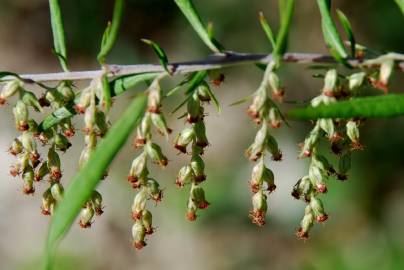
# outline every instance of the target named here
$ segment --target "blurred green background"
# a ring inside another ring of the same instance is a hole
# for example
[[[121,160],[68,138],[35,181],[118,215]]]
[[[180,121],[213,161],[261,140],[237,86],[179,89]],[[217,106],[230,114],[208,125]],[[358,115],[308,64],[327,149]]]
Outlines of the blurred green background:
[[[251,65],[225,70],[226,79],[224,85],[215,89],[224,109],[219,116],[211,105],[208,110],[207,131],[211,144],[205,155],[208,178],[204,186],[211,205],[206,211],[201,211],[196,223],[190,223],[184,218],[187,189],[179,190],[174,185],[176,172],[188,157],[177,156],[170,143],[160,140],[171,162],[163,172],[155,166],[152,173],[165,189],[165,198],[158,207],[151,206],[157,231],[149,238],[147,247],[138,253],[132,249],[130,208],[134,193],[126,181],[127,170],[136,153],[128,143],[113,164],[108,178],[98,187],[105,199],[105,214],[95,222],[90,230],[82,230],[75,225],[61,246],[56,269],[302,269],[306,270],[327,269],[404,269],[404,156],[404,119],[368,120],[362,131],[361,137],[366,150],[353,155],[353,169],[347,182],[330,181],[328,193],[322,197],[330,218],[325,225],[315,225],[311,239],[305,242],[296,239],[294,232],[303,214],[304,203],[294,200],[290,195],[293,184],[307,172],[307,160],[297,160],[298,144],[310,129],[309,123],[291,122],[292,126],[274,132],[284,154],[284,161],[276,164],[268,162],[275,173],[278,189],[269,197],[269,215],[266,227],[258,228],[251,224],[247,216],[250,205],[248,182],[252,165],[243,157],[244,150],[253,139],[255,128],[244,113],[246,105],[229,108],[229,104],[253,92],[259,84],[262,73]],[[0,149],[5,149],[0,156],[0,269],[38,269],[46,235],[48,218],[40,215],[40,195],[46,187],[44,183],[38,187],[35,196],[22,196],[20,180],[10,178],[7,170],[13,160],[5,151],[16,134],[11,115],[11,105],[1,109]],[[143,38],[153,39],[163,47],[172,60],[179,61],[205,57],[209,53],[171,0],[128,0],[119,40],[107,61],[119,64],[158,62],[153,52],[139,40]],[[22,73],[50,72],[59,70],[57,59],[52,54],[52,45],[47,0],[0,0],[0,69]],[[261,9],[274,27],[278,26],[277,1],[195,0],[195,4],[204,18],[213,21],[217,38],[231,51],[269,53],[269,45],[258,23],[257,14]],[[113,0],[61,0],[67,34],[69,59],[74,70],[97,69],[96,56],[104,27],[112,12]],[[360,1],[338,0],[333,4],[343,10],[351,20],[358,42],[380,51],[404,52],[404,18],[392,0],[368,0]],[[326,53],[321,33],[319,13],[315,1],[297,1],[290,39],[290,51]],[[281,70],[281,76],[287,90],[286,100],[305,100],[314,96],[319,92],[322,82],[312,77],[313,71],[304,66],[284,65]],[[64,183],[68,182],[77,169],[77,162],[83,143],[82,135],[78,134],[74,139],[72,148],[63,157]],[[112,113],[112,119],[116,119],[125,105],[133,94],[128,93],[118,99]],[[391,92],[400,92],[404,81],[402,74],[394,74]],[[186,124],[175,115],[169,121],[176,135]],[[180,101],[178,96],[166,101],[166,113]],[[78,129],[82,119],[75,119]]]

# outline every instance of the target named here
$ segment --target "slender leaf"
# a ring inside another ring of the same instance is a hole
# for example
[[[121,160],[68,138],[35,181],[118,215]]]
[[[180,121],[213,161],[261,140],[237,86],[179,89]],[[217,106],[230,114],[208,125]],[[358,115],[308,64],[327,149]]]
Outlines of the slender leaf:
[[[42,131],[46,130],[55,125],[56,125],[61,122],[66,118],[70,118],[76,114],[76,112],[71,104],[70,106],[63,107],[58,109],[51,114],[46,117],[40,124],[39,126],[39,130]]]
[[[356,41],[353,33],[351,24],[347,17],[346,16],[342,11],[338,9],[337,12],[337,14],[341,23],[341,24],[350,43],[351,51],[351,57],[355,58],[356,42]]]
[[[117,39],[117,37],[120,25],[122,18],[124,7],[124,0],[115,0],[114,10],[113,12],[112,23],[108,25],[104,33],[101,45],[101,48],[99,53],[97,57],[99,63],[104,64],[105,62],[106,57],[113,47]]]
[[[404,94],[389,94],[391,95],[375,96],[351,99],[351,100],[334,103],[327,105],[323,105],[316,107],[311,107],[295,109],[288,112],[287,116],[293,119],[305,120],[323,118],[350,118],[354,117],[377,118],[384,118],[404,115]]]
[[[263,13],[264,12],[259,12],[259,18],[261,26],[263,29],[272,46],[272,48],[273,50],[276,46],[275,38],[272,30]]]
[[[168,63],[168,58],[165,52],[158,44],[151,40],[145,39],[141,39],[143,42],[151,46],[158,57],[161,65],[162,65],[164,69],[167,73],[172,74],[172,70],[170,70],[168,66],[169,62]]]
[[[213,52],[218,53],[220,52],[220,49],[214,43],[210,37],[206,29],[206,28],[202,22],[201,18],[197,12],[193,3],[192,0],[175,0],[175,2],[187,19],[193,28],[197,33],[202,40]]]
[[[104,173],[118,152],[122,147],[130,134],[139,122],[143,114],[146,104],[147,97],[142,94],[135,98],[120,118],[112,127],[108,132],[103,140],[99,144],[91,155],[88,161],[78,173],[74,176],[72,181],[65,191],[63,200],[58,204],[52,217],[49,229],[46,250],[46,269],[52,269],[52,259],[59,243],[65,234],[66,234],[73,223],[83,204],[89,199],[94,189],[101,180]]]
[[[207,88],[209,95],[213,102],[219,114],[220,112],[221,114],[221,106],[217,98],[213,92],[210,87],[207,87]]]
[[[294,9],[295,1],[296,0],[284,0],[282,5],[281,3],[280,6],[282,8],[281,13],[281,17],[280,28],[277,35],[276,40],[276,46],[274,49],[273,53],[275,57],[279,57],[283,55],[285,52],[287,47],[288,35]]]
[[[396,3],[399,7],[403,15],[404,15],[404,0],[395,0]]]
[[[148,80],[152,80],[160,73],[139,73],[141,74],[129,75],[123,76],[116,78],[110,82],[111,94],[111,96],[115,96],[119,95],[128,90],[138,85],[138,84]]]
[[[332,19],[330,12],[330,2],[326,0],[317,0],[318,5],[320,10],[322,21],[322,27],[324,39],[326,43],[329,48],[330,52],[338,62],[348,65],[346,59],[348,55],[343,44],[342,40]]]
[[[59,61],[64,71],[68,72],[67,61],[67,53],[65,41],[65,35],[62,15],[60,7],[58,0],[49,0],[50,13],[51,19],[51,24],[53,36],[54,44],[54,50],[59,59]]]
[[[188,87],[185,93],[188,94],[192,93],[202,82],[206,77],[208,74],[208,72],[206,71],[199,71],[190,79]]]

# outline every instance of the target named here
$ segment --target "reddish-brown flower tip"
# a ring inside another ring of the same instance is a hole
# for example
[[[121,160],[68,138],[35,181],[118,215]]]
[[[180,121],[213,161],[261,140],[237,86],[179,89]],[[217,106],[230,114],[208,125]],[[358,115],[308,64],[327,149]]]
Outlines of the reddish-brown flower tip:
[[[199,184],[200,183],[201,183],[206,180],[206,175],[197,175],[199,176],[195,176],[195,182]]]
[[[39,160],[40,158],[40,154],[37,152],[33,152],[31,153],[30,154],[30,160],[33,162],[35,162]]]
[[[301,194],[300,193],[297,189],[294,189],[291,193],[292,196],[296,199],[300,199]]]
[[[41,214],[47,216],[51,214],[49,210],[42,208],[41,209]]]
[[[2,97],[0,97],[0,105],[4,105],[6,103],[6,99]]]
[[[220,85],[224,82],[225,78],[225,75],[221,73],[220,73],[217,77],[211,80],[211,83],[215,86],[217,87],[222,86]]]
[[[23,132],[23,131],[27,131],[29,128],[29,127],[28,123],[24,122],[20,122],[17,126],[17,130]]]
[[[276,185],[272,184],[268,186],[267,189],[270,193],[274,191],[276,189]]]
[[[272,94],[273,99],[279,102],[283,102],[284,94],[285,94],[285,90],[282,88],[280,89],[276,90],[278,91],[273,91]]]
[[[191,221],[195,221],[197,217],[196,213],[192,211],[188,211],[186,215],[187,220]]]
[[[363,150],[364,148],[364,146],[358,141],[356,142],[352,142],[351,145],[351,150]]]
[[[134,176],[130,175],[128,175],[127,179],[129,183],[134,183],[138,181],[138,178]]]
[[[67,129],[63,131],[63,133],[66,137],[70,138],[74,136],[75,134],[75,130],[72,128],[68,129]]]
[[[249,218],[251,219],[252,223],[258,225],[258,226],[262,226],[265,225],[265,213],[263,211],[257,210],[251,210],[249,214]]]
[[[274,120],[270,122],[272,128],[276,129],[281,127],[281,121],[277,120]]]
[[[250,181],[250,186],[252,193],[257,193],[259,191],[260,187],[261,186],[257,183],[252,183],[252,181]]]
[[[327,214],[323,214],[316,217],[317,222],[323,222],[327,220],[328,219],[328,215]]]
[[[160,108],[156,106],[149,106],[147,109],[148,112],[153,113],[159,114],[160,112]]]
[[[176,178],[175,185],[176,183],[177,187],[181,188],[185,186],[183,180],[182,182],[180,178]]]
[[[259,112],[255,110],[255,109],[250,106],[246,111],[247,115],[251,117],[253,119],[251,120],[257,121],[255,120],[259,119]]]
[[[296,232],[296,236],[300,239],[304,240],[308,240],[309,236],[308,232],[302,230],[302,228],[299,228]]]
[[[161,201],[163,197],[163,193],[161,189],[158,193],[151,196],[151,199],[155,201],[156,204],[160,202],[161,202]]]
[[[147,245],[145,241],[134,241],[133,246],[135,249],[140,250]]]
[[[199,201],[198,208],[201,209],[205,209],[211,204],[209,202],[205,201],[201,201],[200,203]]]
[[[14,177],[18,176],[20,173],[20,171],[15,166],[11,166],[10,169],[10,175],[12,175]]]
[[[373,87],[381,90],[385,93],[387,94],[388,92],[388,85],[384,83],[379,80],[372,78],[369,79]]]
[[[181,145],[177,144],[174,145],[175,149],[179,150],[180,152],[185,154],[187,153],[186,146]]]
[[[336,143],[340,141],[342,138],[342,137],[339,133],[335,132],[334,135],[333,133],[329,139],[332,143]]]
[[[46,98],[45,99],[45,95],[42,95],[38,100],[39,103],[41,107],[49,107],[50,105],[50,104]]]
[[[335,95],[335,93],[331,90],[324,90],[323,93],[325,96],[330,97],[334,97]]]
[[[78,104],[77,104],[74,106],[74,110],[75,109],[77,113],[82,114],[84,114],[86,110],[86,108]]]
[[[145,233],[146,235],[150,235],[154,233],[154,229],[151,225],[150,227],[146,227],[145,229]]]
[[[80,220],[79,222],[79,226],[82,228],[90,228],[92,224],[91,222],[84,223]]]
[[[34,194],[35,190],[35,188],[31,187],[24,187],[23,189],[23,193],[26,195]]]
[[[337,179],[341,181],[346,181],[348,179],[348,175],[344,174],[338,174],[337,172]]]
[[[143,147],[146,143],[146,138],[138,137],[136,137],[133,142],[133,146],[138,149],[139,148]]]
[[[204,141],[196,141],[196,145],[202,148],[204,148],[208,146],[209,145],[208,142]]]
[[[141,218],[142,214],[141,212],[134,212],[133,210],[132,215],[132,219],[137,220],[139,220]]]
[[[11,147],[6,151],[9,153],[14,156],[18,155],[19,153],[17,150],[12,147]]]
[[[199,121],[200,117],[198,116],[196,116],[194,117],[189,114],[187,116],[187,122],[193,124],[191,123],[195,123]]]
[[[325,193],[327,192],[327,188],[325,184],[317,184],[317,185],[316,187],[318,192],[321,193]]]
[[[273,154],[272,157],[273,160],[276,161],[281,161],[282,159],[282,153],[283,152],[279,151],[278,152]]]
[[[60,181],[58,180],[62,177],[62,173],[59,168],[51,168],[50,176],[51,180],[58,181]]]

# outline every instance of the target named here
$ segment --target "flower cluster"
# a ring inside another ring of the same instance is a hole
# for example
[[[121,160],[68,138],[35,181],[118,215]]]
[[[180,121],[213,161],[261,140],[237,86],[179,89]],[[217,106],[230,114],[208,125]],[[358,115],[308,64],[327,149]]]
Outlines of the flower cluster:
[[[253,194],[252,199],[253,208],[250,212],[249,216],[254,224],[262,227],[265,223],[265,218],[267,210],[267,195],[276,189],[274,182],[274,173],[264,164],[265,155],[269,152],[272,156],[272,160],[279,161],[282,159],[282,153],[279,148],[276,140],[269,132],[269,128],[280,128],[281,122],[280,113],[274,101],[268,95],[269,90],[272,90],[272,95],[274,99],[281,101],[284,94],[284,90],[280,85],[279,79],[277,75],[274,71],[275,63],[271,61],[268,65],[265,71],[264,77],[260,86],[254,94],[253,100],[247,111],[248,115],[252,118],[254,122],[261,126],[255,137],[254,143],[250,145],[246,151],[247,157],[254,162],[258,162],[253,168],[250,183],[251,190]]]
[[[152,134],[151,129],[153,125],[159,133],[167,137],[171,133],[171,129],[167,126],[165,118],[161,110],[161,94],[160,81],[163,77],[157,77],[150,86],[148,90],[148,107],[137,130],[137,134],[133,144],[135,148],[143,150],[133,161],[127,179],[134,189],[138,190],[132,205],[132,216],[134,223],[132,229],[133,245],[137,250],[142,248],[146,245],[145,236],[153,233],[154,229],[152,225],[152,215],[150,211],[146,209],[147,205],[147,201],[151,199],[157,203],[162,201],[163,193],[158,182],[149,176],[148,161],[149,160],[163,168],[167,166],[168,161],[167,157],[163,154],[160,146],[152,142]]]
[[[203,81],[191,94],[187,102],[187,107],[186,120],[191,126],[185,128],[178,134],[175,140],[175,148],[184,154],[188,154],[189,147],[191,159],[190,162],[182,167],[179,171],[176,180],[176,185],[181,188],[188,184],[191,185],[187,206],[186,218],[191,221],[194,221],[197,217],[196,213],[198,209],[206,209],[209,205],[206,199],[204,189],[199,185],[206,180],[205,169],[205,165],[202,156],[204,154],[204,150],[209,144],[206,134],[206,130],[204,120],[204,103],[210,101],[212,97],[211,90],[207,82]]]

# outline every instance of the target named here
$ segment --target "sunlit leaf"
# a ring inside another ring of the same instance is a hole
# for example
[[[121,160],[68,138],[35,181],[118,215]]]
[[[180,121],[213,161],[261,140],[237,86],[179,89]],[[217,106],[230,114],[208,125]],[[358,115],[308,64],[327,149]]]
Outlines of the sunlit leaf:
[[[356,42],[352,29],[351,24],[346,16],[341,10],[337,10],[337,14],[341,23],[342,26],[347,36],[350,43],[351,51],[351,57],[355,57],[356,43]]]
[[[260,12],[259,15],[259,19],[261,26],[263,29],[272,46],[272,48],[273,50],[276,46],[275,38],[272,30],[263,13],[264,12]]]
[[[65,41],[65,35],[62,16],[60,6],[58,0],[49,0],[51,23],[52,30],[54,43],[54,49],[55,53],[58,57],[61,65],[64,71],[68,71],[67,62],[67,53]]]
[[[161,65],[162,65],[164,69],[167,73],[172,74],[172,72],[168,67],[168,58],[165,52],[158,44],[151,40],[145,39],[141,39],[143,42],[151,46],[154,51],[158,57]]]

